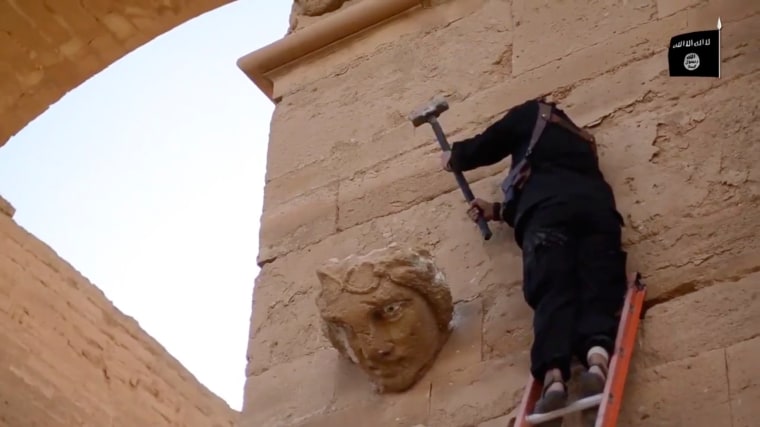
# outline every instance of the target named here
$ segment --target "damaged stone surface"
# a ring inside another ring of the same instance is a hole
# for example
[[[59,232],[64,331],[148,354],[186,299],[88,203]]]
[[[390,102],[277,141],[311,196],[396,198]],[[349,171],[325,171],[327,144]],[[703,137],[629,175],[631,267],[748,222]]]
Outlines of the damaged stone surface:
[[[340,354],[359,366],[369,377],[379,392],[398,392],[408,390],[429,369],[449,335],[453,310],[451,294],[442,271],[438,269],[430,252],[424,249],[412,249],[393,244],[385,248],[373,250],[363,255],[352,255],[341,260],[331,259],[316,271],[321,288],[316,300],[323,323],[323,332]]]
[[[760,46],[749,41],[760,39],[760,3],[737,0],[636,0],[617,5],[573,0],[556,8],[519,0],[451,0],[383,24],[352,41],[334,46],[293,67],[276,82],[283,97],[275,109],[269,146],[260,259],[266,261],[255,290],[247,385],[249,390],[265,390],[289,364],[305,364],[333,346],[320,332],[321,314],[313,302],[319,290],[313,274],[328,256],[341,258],[398,243],[428,250],[446,276],[454,305],[453,330],[426,376],[402,394],[372,394],[358,366],[348,362],[308,377],[331,388],[329,397],[288,404],[294,415],[287,420],[255,417],[262,406],[253,397],[242,416],[244,427],[259,425],[335,426],[367,413],[367,427],[430,425],[449,427],[507,425],[527,375],[532,313],[523,300],[521,254],[508,227],[493,223],[493,238],[485,243],[465,212],[466,206],[453,178],[437,165],[439,148],[429,127],[413,128],[404,115],[438,92],[446,94],[451,108],[439,118],[451,143],[479,131],[527,98],[547,94],[597,137],[602,170],[614,189],[626,223],[623,234],[631,271],[640,271],[648,287],[647,302],[623,404],[620,426],[709,426],[719,422],[745,427],[760,411],[746,401],[757,395],[758,383],[740,373],[754,371],[750,361],[760,333],[756,285],[760,268],[760,179],[757,117]],[[713,28],[718,15],[723,21],[721,79],[672,78],[668,75],[666,41],[677,33]],[[499,183],[509,166],[509,160],[465,174],[478,198],[499,200]]]

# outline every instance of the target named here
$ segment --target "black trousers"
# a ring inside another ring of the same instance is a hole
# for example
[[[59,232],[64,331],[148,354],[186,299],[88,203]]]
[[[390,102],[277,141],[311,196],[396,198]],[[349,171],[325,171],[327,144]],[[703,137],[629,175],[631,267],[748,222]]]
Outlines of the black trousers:
[[[575,202],[539,207],[527,218],[522,242],[523,256],[523,289],[525,300],[534,311],[534,340],[531,350],[531,375],[543,383],[545,373],[552,368],[560,369],[565,380],[570,380],[570,367],[573,355],[587,367],[586,354],[592,346],[601,346],[613,354],[620,313],[626,293],[626,252],[621,249],[621,219],[613,208]]]

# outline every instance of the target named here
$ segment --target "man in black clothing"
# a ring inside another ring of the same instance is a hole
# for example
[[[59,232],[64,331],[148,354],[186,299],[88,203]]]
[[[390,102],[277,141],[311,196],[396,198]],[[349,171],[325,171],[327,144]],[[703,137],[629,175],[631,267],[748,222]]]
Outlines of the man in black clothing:
[[[587,369],[581,378],[582,394],[586,396],[602,392],[606,380],[608,361],[614,349],[619,313],[624,301],[626,286],[626,254],[621,247],[622,218],[617,210],[613,193],[599,168],[594,137],[576,126],[562,110],[541,100],[531,100],[513,108],[505,115],[476,136],[454,143],[450,152],[442,153],[442,166],[447,170],[466,171],[496,163],[512,155],[511,172],[502,186],[506,202],[491,203],[478,199],[472,202],[468,215],[475,221],[480,214],[490,221],[503,221],[514,227],[516,243],[523,251],[523,291],[525,300],[534,311],[534,339],[531,351],[531,374],[545,385],[534,412],[541,413],[560,408],[567,403],[566,381],[570,378],[571,359],[574,354]],[[547,120],[533,147],[529,147],[537,122],[540,104]],[[515,184],[512,176],[519,176]]]

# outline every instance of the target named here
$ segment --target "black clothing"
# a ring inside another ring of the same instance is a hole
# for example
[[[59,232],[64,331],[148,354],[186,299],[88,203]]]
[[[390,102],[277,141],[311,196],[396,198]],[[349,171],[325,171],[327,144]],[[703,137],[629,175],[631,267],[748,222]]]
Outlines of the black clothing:
[[[531,156],[532,174],[522,190],[517,203],[515,218],[504,218],[515,224],[515,241],[521,246],[526,217],[538,204],[545,205],[567,202],[571,200],[584,199],[589,203],[601,207],[615,207],[614,195],[599,169],[597,159],[588,143],[573,133],[555,124],[548,123]],[[525,156],[538,112],[538,101],[531,100],[512,108],[509,112],[478,135],[452,144],[450,165],[453,169],[463,171],[494,164],[511,155],[513,166],[518,164]],[[555,113],[572,122],[562,110],[555,106]]]
[[[621,249],[621,233],[617,216],[613,210],[596,209],[577,201],[538,210],[532,216],[526,228],[523,249],[523,291],[526,302],[534,311],[534,342],[531,352],[531,372],[536,379],[543,381],[546,370],[552,367],[560,368],[566,381],[570,376],[570,363],[573,354],[585,365],[587,350],[596,345],[605,348],[609,354],[613,354],[619,319],[617,312],[623,305],[626,289],[626,252]]]
[[[530,157],[531,174],[518,196],[514,217],[503,219],[514,225],[516,242],[523,250],[523,289],[525,300],[534,311],[534,340],[531,352],[531,374],[541,383],[548,368],[559,368],[567,380],[570,376],[570,364],[573,354],[585,365],[587,350],[596,345],[603,346],[612,356],[619,319],[617,314],[623,304],[626,290],[626,254],[621,248],[621,234],[622,218],[616,208],[613,192],[600,171],[597,158],[588,142],[572,132],[554,123],[547,124]],[[497,163],[511,154],[513,168],[524,158],[538,114],[538,101],[532,100],[515,107],[480,134],[453,144],[450,165],[455,170],[465,171]],[[555,106],[554,113],[571,122],[569,117]]]

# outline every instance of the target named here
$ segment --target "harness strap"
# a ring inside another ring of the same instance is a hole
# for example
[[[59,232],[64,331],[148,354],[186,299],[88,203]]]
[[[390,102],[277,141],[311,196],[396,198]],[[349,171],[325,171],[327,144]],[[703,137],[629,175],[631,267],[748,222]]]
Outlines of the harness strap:
[[[544,102],[540,102],[539,107],[538,116],[536,121],[534,127],[525,157],[524,159],[530,156],[535,145],[540,138],[544,130],[547,123],[551,119],[554,114],[552,114],[552,106]]]
[[[597,155],[595,140],[594,136],[584,129],[580,128],[557,114],[553,112],[553,105],[540,100],[538,115],[532,133],[526,153],[522,160],[517,164],[513,170],[514,177],[508,177],[507,181],[511,183],[518,189],[522,189],[531,173],[531,169],[527,163],[534,147],[542,135],[548,122],[559,125],[589,143],[594,155]]]
[[[549,121],[560,126],[569,131],[588,142],[595,156],[597,155],[597,149],[595,141],[595,137],[590,133],[584,129],[578,127],[557,114],[552,113],[549,119]]]
[[[530,168],[526,167],[528,158],[531,154],[533,149],[537,142],[539,140],[548,121],[552,115],[552,106],[543,102],[539,102],[539,110],[537,119],[535,123],[526,153],[524,157],[514,168],[515,173],[514,182],[517,188],[521,188],[524,184],[531,172]]]
[[[531,174],[531,166],[528,161],[533,149],[540,138],[548,122],[558,125],[584,140],[590,145],[593,155],[597,157],[597,149],[594,136],[584,129],[578,127],[571,121],[553,112],[555,104],[546,102],[542,100],[538,100],[539,109],[530,140],[525,154],[519,163],[512,167],[507,177],[502,181],[501,188],[504,194],[504,203],[498,205],[499,215],[493,215],[499,217],[509,224],[514,227],[517,200],[519,196],[518,191],[522,189],[529,179]],[[622,225],[624,220],[618,215]]]

